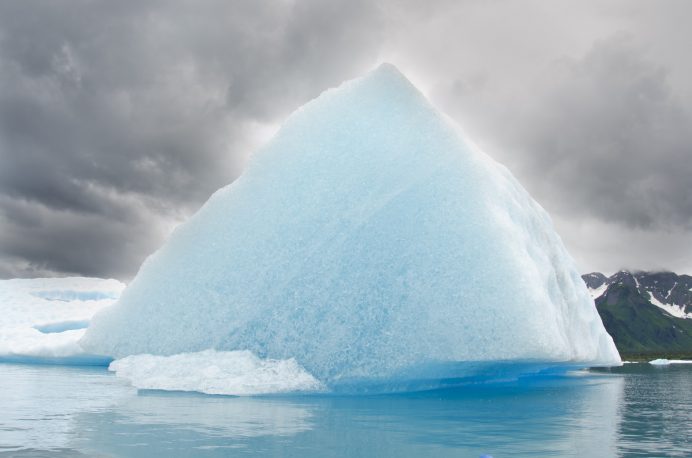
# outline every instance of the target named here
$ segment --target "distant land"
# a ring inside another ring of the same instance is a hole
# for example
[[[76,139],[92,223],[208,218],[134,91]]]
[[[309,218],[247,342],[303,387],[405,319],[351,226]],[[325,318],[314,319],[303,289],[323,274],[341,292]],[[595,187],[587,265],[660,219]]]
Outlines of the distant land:
[[[646,360],[660,357],[692,359],[692,275],[678,275],[672,272],[620,271],[609,277],[597,272],[586,274],[582,276],[595,301],[596,306],[606,329],[613,338],[616,345],[624,360]]]

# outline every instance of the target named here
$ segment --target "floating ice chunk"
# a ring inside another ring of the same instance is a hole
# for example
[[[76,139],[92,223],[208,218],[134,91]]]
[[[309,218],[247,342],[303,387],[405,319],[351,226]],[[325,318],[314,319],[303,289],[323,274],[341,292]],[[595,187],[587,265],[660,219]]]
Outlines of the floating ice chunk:
[[[91,317],[99,310],[113,303],[125,286],[118,281],[93,278],[69,277],[71,278],[48,278],[0,280],[0,361],[72,364],[107,364],[112,358],[85,353],[78,343],[90,321]]]
[[[91,352],[120,357],[144,353],[164,355],[213,349],[224,351],[248,350],[261,358],[292,359],[329,387],[355,382],[402,381],[417,377],[463,378],[473,366],[456,362],[533,361],[549,366],[557,362],[585,365],[621,363],[618,352],[603,326],[584,283],[546,213],[505,169],[476,148],[391,65],[383,65],[372,73],[321,95],[291,115],[271,142],[254,155],[240,179],[215,193],[196,215],[177,228],[165,245],[145,262],[116,305],[97,314],[81,343]]]
[[[137,389],[151,389],[173,391],[193,391],[210,394],[231,395],[253,395],[305,391],[320,391],[325,388],[320,382],[298,365],[294,359],[282,360],[261,360],[248,351],[217,352],[211,349],[202,352],[177,354],[172,356],[136,355],[113,361],[109,367],[116,375],[128,379]]]
[[[660,359],[657,359],[650,361],[649,364],[654,365],[661,365],[680,364],[692,364],[692,360],[678,360]]]

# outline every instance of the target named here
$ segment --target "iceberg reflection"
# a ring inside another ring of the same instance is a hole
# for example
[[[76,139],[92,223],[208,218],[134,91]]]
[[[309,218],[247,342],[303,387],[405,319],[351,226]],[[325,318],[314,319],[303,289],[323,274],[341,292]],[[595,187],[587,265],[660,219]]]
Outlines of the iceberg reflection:
[[[544,377],[503,384],[469,386],[465,388],[382,396],[304,396],[249,398],[218,397],[179,393],[148,392],[126,399],[109,409],[77,414],[73,427],[81,438],[73,444],[76,449],[119,456],[187,456],[191,454],[206,456],[227,456],[229,449],[240,449],[254,454],[274,456],[370,456],[398,457],[417,456],[479,456],[484,453],[496,456],[616,456],[620,412],[617,407],[622,403],[623,378],[615,375],[587,375],[578,377]]]

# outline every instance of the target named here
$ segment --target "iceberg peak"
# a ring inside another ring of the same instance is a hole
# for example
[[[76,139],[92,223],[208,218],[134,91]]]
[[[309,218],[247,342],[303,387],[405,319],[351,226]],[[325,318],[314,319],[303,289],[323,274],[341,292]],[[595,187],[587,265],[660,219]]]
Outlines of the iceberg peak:
[[[363,79],[371,79],[382,80],[386,82],[398,82],[405,81],[413,90],[417,90],[415,88],[401,71],[393,64],[386,62],[380,64],[372,71],[363,77]]]
[[[425,106],[434,111],[434,108],[429,103],[425,97],[395,65],[386,62],[381,64],[373,70],[362,77],[351,81],[354,87],[350,89],[355,93],[362,92],[365,96],[370,97],[374,100],[378,99],[382,102],[392,98],[400,101],[407,100],[412,104],[416,104],[418,108]],[[348,82],[339,88],[340,91],[348,87]]]
[[[269,144],[256,153],[239,179],[214,194],[195,216],[177,228],[161,249],[148,258],[115,306],[97,314],[81,343],[88,351],[118,358],[138,354],[169,355],[213,350],[227,352],[248,351],[260,358],[291,360],[329,388],[359,384],[382,384],[400,387],[413,380],[451,380],[487,372],[488,365],[530,361],[543,367],[559,364],[617,364],[620,360],[612,340],[606,332],[580,275],[546,214],[506,169],[472,146],[392,64],[383,64],[367,75],[327,91],[292,114]]]

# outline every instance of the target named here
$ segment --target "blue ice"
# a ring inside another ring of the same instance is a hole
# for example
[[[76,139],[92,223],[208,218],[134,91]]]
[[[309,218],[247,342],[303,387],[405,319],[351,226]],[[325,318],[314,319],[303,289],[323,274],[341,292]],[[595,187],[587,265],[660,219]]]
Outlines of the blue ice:
[[[294,112],[269,144],[254,154],[241,178],[216,192],[194,216],[177,228],[166,243],[146,261],[115,305],[96,314],[81,343],[87,352],[120,358],[139,354],[170,355],[208,350],[249,351],[261,358],[294,361],[328,387],[371,385],[394,389],[443,380],[453,382],[474,376],[516,377],[517,368],[535,372],[551,367],[619,364],[620,358],[611,338],[605,330],[576,267],[547,215],[508,171],[476,147],[393,66],[386,63],[365,76],[328,91]]]

